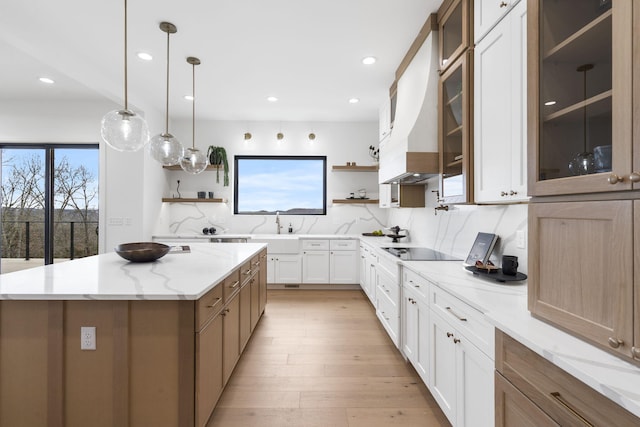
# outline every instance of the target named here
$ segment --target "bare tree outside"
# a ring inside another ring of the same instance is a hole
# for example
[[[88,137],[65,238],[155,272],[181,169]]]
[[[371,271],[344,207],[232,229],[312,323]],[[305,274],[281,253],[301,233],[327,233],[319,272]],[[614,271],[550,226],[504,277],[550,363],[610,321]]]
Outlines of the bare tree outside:
[[[1,206],[2,212],[2,259],[11,258],[44,258],[44,240],[45,178],[43,150],[30,150],[28,155],[5,155],[18,150],[3,150]],[[54,179],[54,228],[53,232],[54,258],[72,259],[97,254],[98,244],[97,226],[98,222],[98,195],[97,178],[94,172],[84,165],[70,162],[67,156],[63,154],[56,162],[53,173]]]

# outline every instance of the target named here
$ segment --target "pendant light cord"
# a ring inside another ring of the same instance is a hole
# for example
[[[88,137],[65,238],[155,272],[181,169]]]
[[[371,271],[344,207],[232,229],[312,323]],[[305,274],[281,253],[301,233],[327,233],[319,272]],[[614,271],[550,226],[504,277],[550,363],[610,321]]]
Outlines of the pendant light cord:
[[[128,79],[127,74],[128,76],[127,55],[128,57],[127,50],[127,0],[124,0],[124,111],[128,110]]]
[[[166,101],[165,130],[165,134],[169,134],[168,128],[169,124],[169,56],[170,52],[169,48],[170,38],[170,33],[171,32],[167,31],[167,54],[166,73],[167,77],[166,84]]]
[[[196,66],[195,61],[192,65],[192,98],[193,96],[192,103],[192,148],[195,149],[195,64]]]

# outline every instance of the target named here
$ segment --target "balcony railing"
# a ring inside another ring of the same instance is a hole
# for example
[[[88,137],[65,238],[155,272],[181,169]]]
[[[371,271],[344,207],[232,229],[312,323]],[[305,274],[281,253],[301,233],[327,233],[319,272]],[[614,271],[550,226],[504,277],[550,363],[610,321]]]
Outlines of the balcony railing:
[[[54,221],[54,257],[72,259],[79,257],[94,255],[98,253],[98,221]],[[33,257],[42,259],[44,252],[44,221],[2,221],[2,258],[23,258],[28,261]],[[78,254],[78,248],[84,253]],[[66,224],[69,231],[64,230]],[[37,246],[32,248],[32,244]]]

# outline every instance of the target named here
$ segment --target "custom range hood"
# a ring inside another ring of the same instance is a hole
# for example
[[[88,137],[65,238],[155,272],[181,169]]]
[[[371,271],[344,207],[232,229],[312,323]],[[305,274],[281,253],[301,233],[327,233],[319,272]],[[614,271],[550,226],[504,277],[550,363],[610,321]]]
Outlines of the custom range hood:
[[[417,51],[412,47],[403,62],[410,60],[408,66],[397,82],[397,102],[394,126],[389,137],[380,144],[379,183],[424,184],[426,180],[439,174],[438,137],[438,112],[437,108],[438,92],[438,32],[433,30],[432,19],[435,24],[435,17],[431,17],[425,25],[419,37],[414,44],[418,44],[420,39],[424,40]],[[415,55],[412,60],[410,56],[414,51]],[[428,30],[428,36],[423,37]]]

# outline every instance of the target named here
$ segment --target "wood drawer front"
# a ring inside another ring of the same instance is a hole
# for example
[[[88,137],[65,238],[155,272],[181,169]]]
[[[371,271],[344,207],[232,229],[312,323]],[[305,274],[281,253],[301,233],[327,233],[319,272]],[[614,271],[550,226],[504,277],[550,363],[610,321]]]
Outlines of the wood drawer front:
[[[339,240],[331,240],[330,243],[330,250],[356,250],[357,246],[357,244],[356,240],[353,240],[341,239]]]
[[[302,239],[302,250],[329,250],[329,240],[319,239]]]
[[[551,418],[523,394],[500,374],[495,372],[495,401],[496,427],[558,427],[561,426]]]
[[[431,296],[430,301],[432,309],[436,311],[470,341],[486,354],[494,361],[495,339],[494,327],[484,318],[484,314],[443,290],[436,286],[431,286],[430,291]]]
[[[392,277],[387,274],[383,271],[378,271],[378,292],[384,293],[396,307],[399,305],[400,298],[399,291],[399,286]]]
[[[403,285],[413,290],[417,296],[421,298],[424,303],[428,305],[429,282],[425,279],[415,272],[405,267],[402,268],[403,276]]]
[[[262,264],[261,258],[260,254],[258,254],[253,257],[250,262],[252,273],[250,274],[254,275],[258,272]]]
[[[240,281],[243,287],[246,283],[247,283],[253,274],[253,269],[251,260],[245,262],[240,269]]]
[[[596,426],[635,426],[640,425],[640,419],[635,416],[577,379],[502,332],[496,332],[496,368],[501,374],[560,425],[575,426],[591,425]]]
[[[222,282],[206,293],[206,294],[196,301],[196,330],[199,331],[208,321],[211,318],[221,310],[224,304],[223,299],[223,292],[224,282]]]
[[[224,304],[227,304],[231,299],[234,294],[240,290],[240,269],[238,269],[225,278],[223,285],[223,294]]]

